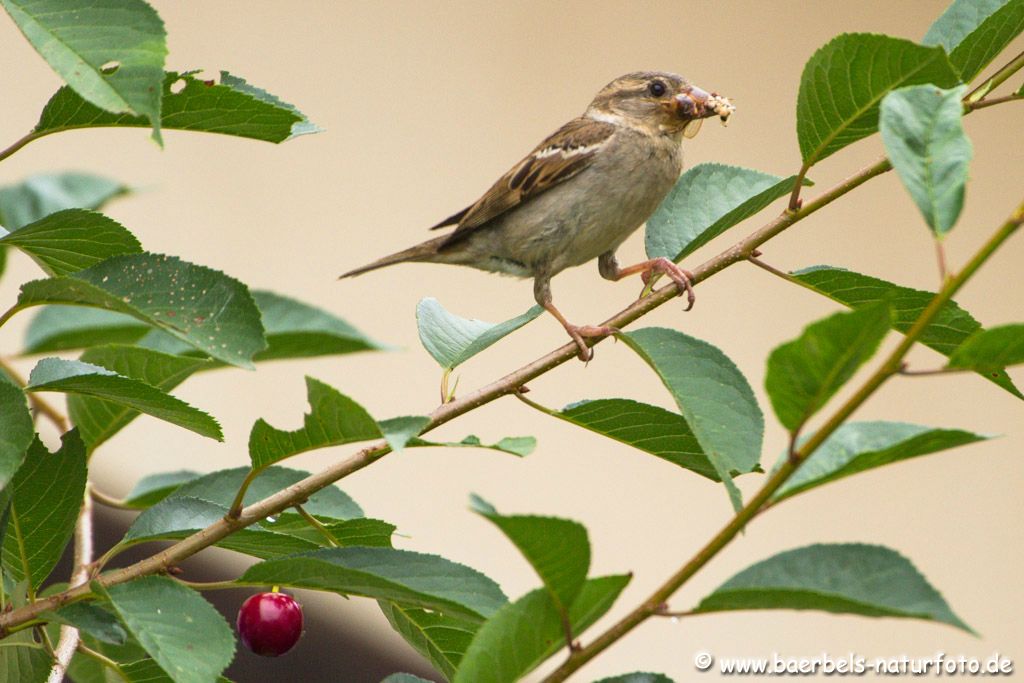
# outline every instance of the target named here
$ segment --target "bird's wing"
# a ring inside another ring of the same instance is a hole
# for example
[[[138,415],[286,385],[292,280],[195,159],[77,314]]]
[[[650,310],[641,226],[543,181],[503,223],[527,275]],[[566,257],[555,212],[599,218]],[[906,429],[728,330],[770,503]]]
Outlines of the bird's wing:
[[[457,223],[457,229],[449,235],[442,249],[463,239],[474,230],[529,199],[572,177],[590,165],[598,152],[610,139],[615,130],[615,125],[581,117],[569,122],[545,140],[497,181],[476,203],[436,225],[433,229]]]

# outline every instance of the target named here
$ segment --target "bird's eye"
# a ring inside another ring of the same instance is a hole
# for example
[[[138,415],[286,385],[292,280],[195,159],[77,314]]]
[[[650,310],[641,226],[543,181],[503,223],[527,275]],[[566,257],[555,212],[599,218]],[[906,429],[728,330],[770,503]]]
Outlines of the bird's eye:
[[[658,80],[652,81],[649,86],[649,91],[652,95],[656,97],[660,97],[664,95],[666,91],[666,87],[664,83]]]

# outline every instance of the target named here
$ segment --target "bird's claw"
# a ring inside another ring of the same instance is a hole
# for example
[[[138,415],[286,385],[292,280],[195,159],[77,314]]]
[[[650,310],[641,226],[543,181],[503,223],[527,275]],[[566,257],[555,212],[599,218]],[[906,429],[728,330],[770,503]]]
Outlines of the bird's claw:
[[[645,284],[652,277],[654,272],[659,272],[669,277],[676,285],[681,295],[685,293],[687,297],[687,305],[684,311],[688,311],[693,308],[696,298],[692,287],[693,273],[680,267],[672,261],[662,257],[654,260],[651,264],[649,269],[643,273]]]
[[[577,357],[582,361],[586,363],[593,359],[594,355],[594,350],[585,343],[584,338],[602,338],[615,335],[621,333],[621,330],[612,326],[601,326],[586,325],[582,326],[572,326],[566,328],[578,348]]]

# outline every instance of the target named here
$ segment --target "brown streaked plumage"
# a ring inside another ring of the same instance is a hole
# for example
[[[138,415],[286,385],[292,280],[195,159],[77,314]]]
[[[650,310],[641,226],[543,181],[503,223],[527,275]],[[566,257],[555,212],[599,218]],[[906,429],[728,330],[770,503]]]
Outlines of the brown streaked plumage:
[[[535,299],[561,322],[578,347],[578,355],[585,361],[593,356],[584,339],[614,333],[611,328],[573,325],[553,305],[549,279],[562,270],[598,258],[599,272],[605,279],[616,280],[631,274],[659,272],[668,275],[694,301],[687,274],[668,259],[655,259],[622,269],[613,256],[618,246],[650,216],[677,180],[682,168],[681,138],[694,132],[702,119],[712,116],[728,117],[733,109],[728,100],[694,87],[678,75],[661,72],[635,72],[614,80],[598,93],[584,114],[561,127],[493,184],[474,204],[438,223],[431,230],[454,225],[456,230],[343,274],[348,277],[400,262],[417,261],[458,264],[520,277],[533,277]]]

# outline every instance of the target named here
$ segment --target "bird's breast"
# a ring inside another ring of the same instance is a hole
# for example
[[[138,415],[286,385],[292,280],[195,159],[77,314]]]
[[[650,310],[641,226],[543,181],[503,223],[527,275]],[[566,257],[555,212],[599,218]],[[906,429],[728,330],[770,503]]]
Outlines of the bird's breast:
[[[664,143],[660,140],[622,140],[580,174],[521,208],[521,224],[522,246],[526,252],[520,261],[543,264],[550,274],[587,262],[606,252],[614,250],[648,219],[677,181],[682,167],[682,157],[678,144],[666,138]]]

